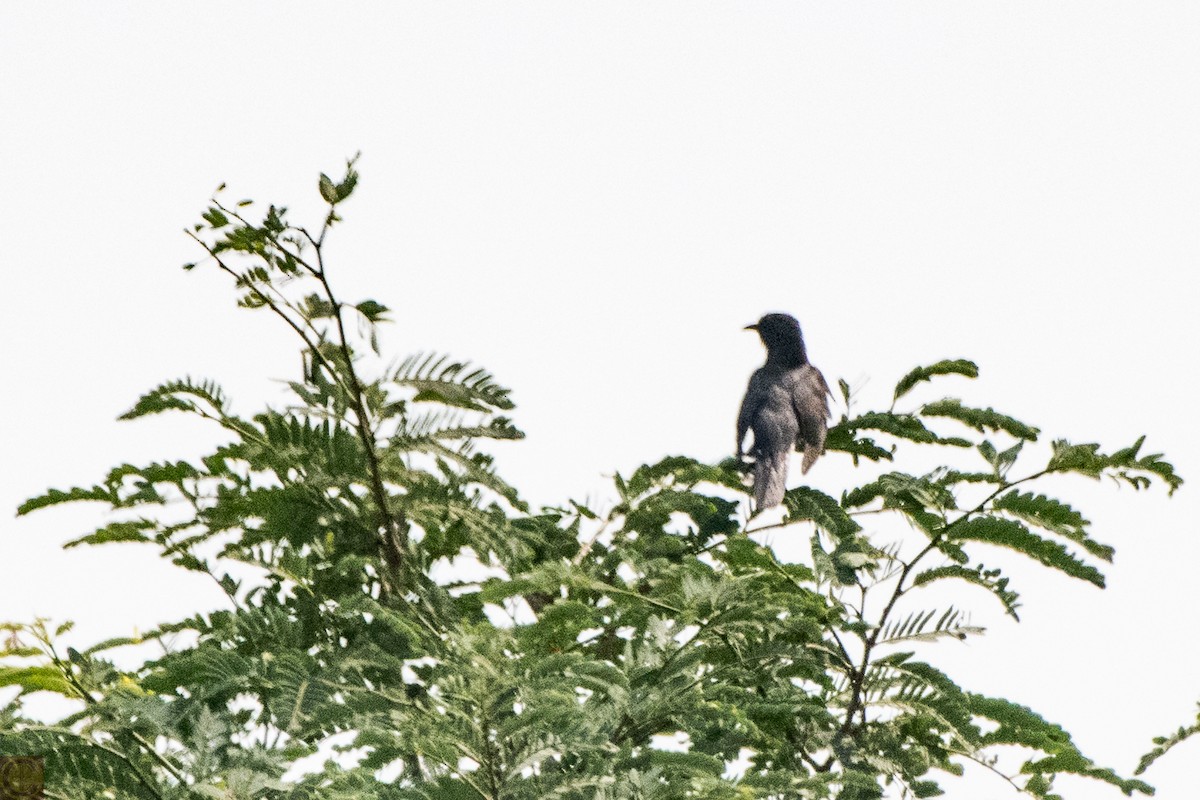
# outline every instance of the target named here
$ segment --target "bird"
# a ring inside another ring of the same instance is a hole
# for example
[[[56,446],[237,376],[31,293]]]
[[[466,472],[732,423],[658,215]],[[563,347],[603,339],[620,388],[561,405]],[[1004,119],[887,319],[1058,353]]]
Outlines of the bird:
[[[752,374],[737,419],[737,456],[739,463],[744,463],[744,442],[748,431],[753,432],[753,443],[748,453],[753,459],[753,483],[756,513],[780,504],[785,495],[789,453],[794,447],[803,453],[801,472],[806,474],[823,450],[827,431],[830,389],[822,373],[808,361],[805,345],[798,320],[789,314],[769,312],[756,323],[744,327],[758,333],[767,351],[766,363]]]

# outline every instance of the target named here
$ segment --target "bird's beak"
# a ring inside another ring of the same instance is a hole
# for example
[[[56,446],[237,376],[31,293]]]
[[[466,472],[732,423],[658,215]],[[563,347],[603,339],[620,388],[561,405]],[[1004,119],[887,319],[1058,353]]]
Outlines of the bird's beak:
[[[756,324],[751,324],[744,327],[744,330],[752,330],[757,331],[758,329],[758,325]]]

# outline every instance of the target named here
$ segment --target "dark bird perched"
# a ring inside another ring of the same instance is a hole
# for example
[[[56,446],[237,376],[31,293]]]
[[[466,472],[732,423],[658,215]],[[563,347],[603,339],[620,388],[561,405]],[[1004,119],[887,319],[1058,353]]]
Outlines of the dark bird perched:
[[[752,374],[737,420],[737,454],[740,462],[743,457],[743,444],[748,430],[753,431],[753,443],[749,451],[754,460],[755,511],[779,505],[784,498],[789,454],[793,447],[803,452],[802,473],[806,473],[823,450],[827,429],[829,388],[821,372],[809,363],[798,320],[787,314],[771,313],[745,329],[757,331],[767,350],[766,363]]]

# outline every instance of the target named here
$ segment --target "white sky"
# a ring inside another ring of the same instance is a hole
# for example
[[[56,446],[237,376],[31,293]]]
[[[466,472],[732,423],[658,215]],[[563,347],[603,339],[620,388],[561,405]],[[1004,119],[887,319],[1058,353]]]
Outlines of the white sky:
[[[5,377],[0,510],[51,487],[93,482],[115,463],[192,456],[216,441],[214,432],[179,416],[125,424],[113,421],[146,388],[185,374],[217,378],[245,414],[282,399],[275,379],[295,375],[296,345],[267,317],[235,310],[231,288],[212,271],[184,274],[177,266],[199,255],[182,233],[221,180],[233,195],[290,205],[298,221],[317,212],[315,177],[362,149],[362,182],[333,241],[334,274],[345,298],[373,297],[397,309],[382,343],[396,355],[433,347],[483,364],[514,389],[526,441],[498,449],[501,471],[538,504],[602,493],[605,473],[680,452],[715,460],[730,451],[736,404],[762,351],[742,326],[770,309],[800,317],[814,362],[830,377],[862,384],[863,403],[880,402],[907,368],[944,357],[972,357],[983,369],[979,382],[947,381],[946,390],[1014,414],[1057,436],[1123,446],[1142,433],[1189,478],[1200,476],[1196,365],[1200,174],[1200,4],[1087,2],[706,3],[6,3],[0,11],[0,257],[5,283],[0,370]],[[974,594],[989,636],[938,655],[963,684],[1026,703],[1067,727],[1097,760],[1129,772],[1152,738],[1188,720],[1200,691],[1196,629],[1200,556],[1194,483],[1172,498],[1083,482],[1066,486],[1118,554],[1106,591],[1022,569],[1023,623],[1006,622]],[[58,549],[102,519],[96,508],[0,516],[0,618],[76,618],[81,642],[130,632],[216,603],[213,589],[136,548]],[[1149,777],[1164,798],[1194,795],[1198,741],[1158,765]],[[951,799],[1011,796],[1000,782],[983,775],[976,784],[951,785]],[[814,486],[836,494],[846,474],[831,457],[809,474]],[[1102,785],[1062,783],[1073,800],[1120,796]]]

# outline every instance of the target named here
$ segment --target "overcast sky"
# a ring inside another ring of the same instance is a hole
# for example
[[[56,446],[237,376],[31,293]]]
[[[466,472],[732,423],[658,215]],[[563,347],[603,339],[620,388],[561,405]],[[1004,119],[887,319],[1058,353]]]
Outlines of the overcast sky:
[[[775,309],[800,317],[813,361],[830,377],[852,381],[863,404],[886,403],[893,381],[915,364],[966,356],[981,364],[979,381],[948,380],[944,389],[1039,425],[1047,435],[1123,447],[1142,433],[1189,478],[1200,476],[1197,378],[1200,191],[1200,5],[1190,2],[1078,2],[706,3],[682,3],[6,3],[0,11],[0,264],[5,282],[0,369],[5,385],[0,512],[0,618],[77,619],[79,642],[121,634],[217,604],[212,588],[136,548],[58,549],[103,519],[98,508],[59,509],[16,520],[10,510],[44,488],[94,482],[113,464],[192,456],[220,440],[217,432],[182,417],[114,422],[144,389],[185,374],[217,379],[243,414],[283,400],[277,380],[296,376],[296,345],[267,316],[236,310],[232,290],[215,271],[178,269],[199,255],[182,232],[222,180],[233,195],[290,205],[297,221],[318,219],[317,177],[361,149],[362,182],[331,245],[333,275],[345,298],[373,297],[397,309],[382,342],[395,355],[432,348],[475,360],[512,388],[527,441],[498,448],[501,471],[537,504],[604,495],[605,475],[676,452],[714,461],[731,451],[735,409],[762,348],[742,326]],[[1017,626],[972,594],[989,635],[937,655],[962,684],[1028,704],[1073,732],[1086,753],[1127,773],[1153,737],[1188,721],[1200,692],[1198,511],[1194,483],[1172,498],[1081,481],[1062,485],[1118,553],[1105,590],[1018,568],[1024,620]],[[1199,779],[1197,741],[1151,770],[1161,798],[1191,796]],[[837,494],[851,476],[831,456],[809,473],[813,486]],[[1001,782],[982,774],[977,784],[950,786],[957,800],[1011,796]],[[1063,782],[1071,800],[1119,797],[1100,784]]]

